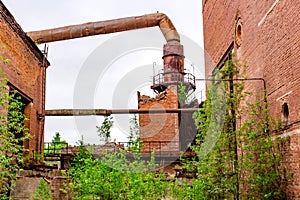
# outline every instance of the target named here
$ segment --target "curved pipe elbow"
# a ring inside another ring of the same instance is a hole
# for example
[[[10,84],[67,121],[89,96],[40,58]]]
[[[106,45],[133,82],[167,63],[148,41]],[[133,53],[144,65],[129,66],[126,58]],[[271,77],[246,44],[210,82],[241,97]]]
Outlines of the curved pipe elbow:
[[[157,16],[158,25],[167,42],[174,41],[176,41],[180,42],[180,37],[175,27],[172,22],[166,14],[162,13],[159,13],[155,14],[151,14]]]

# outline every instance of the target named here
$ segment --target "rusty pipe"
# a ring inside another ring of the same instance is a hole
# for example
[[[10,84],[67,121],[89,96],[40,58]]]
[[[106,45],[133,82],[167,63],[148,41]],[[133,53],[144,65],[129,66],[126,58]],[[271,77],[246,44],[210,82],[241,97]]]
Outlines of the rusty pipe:
[[[168,85],[169,84],[174,84],[175,81],[180,82],[184,82],[184,62],[183,47],[180,43],[180,37],[173,24],[169,18],[165,14],[161,13],[155,13],[153,14],[148,14],[140,16],[130,17],[111,20],[74,25],[50,29],[38,31],[28,32],[27,35],[34,41],[38,43],[44,43],[65,40],[84,37],[101,34],[105,34],[125,31],[157,26],[159,26],[167,42],[163,48],[164,72],[164,79],[162,84]],[[160,84],[155,84],[151,88],[160,92],[161,88],[166,88],[161,86],[161,82]],[[175,78],[173,74],[177,74]]]
[[[46,43],[51,42],[71,39],[85,37],[95,35],[112,33],[138,29],[150,27],[159,26],[167,42],[175,41],[175,43],[180,42],[180,37],[176,29],[171,21],[168,16],[162,13],[155,13],[153,14],[148,14],[140,16],[122,18],[111,20],[95,22],[91,22],[77,25],[73,25],[56,28],[44,30],[28,32],[27,35],[34,41],[38,43]]]
[[[45,116],[82,116],[93,115],[108,116],[112,114],[133,114],[137,113],[142,114],[153,114],[174,113],[180,113],[191,112],[195,112],[199,109],[197,108],[188,108],[184,109],[66,109],[50,110],[46,110],[45,112]]]

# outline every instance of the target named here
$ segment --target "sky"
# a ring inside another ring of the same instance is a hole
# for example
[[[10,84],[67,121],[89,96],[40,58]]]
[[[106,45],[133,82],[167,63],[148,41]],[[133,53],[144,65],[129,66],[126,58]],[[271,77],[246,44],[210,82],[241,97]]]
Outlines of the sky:
[[[157,74],[162,66],[162,48],[165,41],[158,27],[148,29],[88,37],[78,39],[48,43],[48,59],[52,65],[47,69],[46,94],[46,109],[96,108],[137,108],[137,96],[135,92],[139,91],[150,96],[154,95],[150,88],[153,74]],[[114,19],[118,18],[143,15],[158,12],[167,14],[180,34],[185,50],[185,68],[190,72],[195,74],[197,78],[204,78],[202,18],[202,0],[167,0],[161,1],[155,0],[151,1],[141,0],[112,0],[108,1],[98,0],[53,0],[49,1],[31,0],[22,1],[18,0],[2,0],[25,32],[54,28],[62,26]],[[45,142],[50,142],[56,131],[60,133],[63,139],[69,143],[74,144],[83,137],[84,143],[95,144],[100,142],[95,127],[101,125],[103,117],[99,116],[89,116],[87,117],[46,117],[45,130]],[[125,115],[115,115],[112,136],[116,141],[126,141],[129,131],[129,119],[133,116]],[[204,84],[197,83],[197,89],[191,98],[201,98],[201,93]],[[40,45],[41,50],[44,45]]]

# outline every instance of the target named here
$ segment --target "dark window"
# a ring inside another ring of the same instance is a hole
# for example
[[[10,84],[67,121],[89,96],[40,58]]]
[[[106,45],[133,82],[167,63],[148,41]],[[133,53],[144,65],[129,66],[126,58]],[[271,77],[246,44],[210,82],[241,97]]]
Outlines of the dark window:
[[[285,127],[288,123],[289,112],[289,108],[287,103],[284,103],[282,106],[282,120],[284,126],[285,124]]]
[[[224,67],[224,63],[227,61],[232,59],[232,54],[234,47],[234,43],[232,42],[222,57],[219,61],[217,65],[215,67],[212,73],[213,76],[216,75],[216,72]]]

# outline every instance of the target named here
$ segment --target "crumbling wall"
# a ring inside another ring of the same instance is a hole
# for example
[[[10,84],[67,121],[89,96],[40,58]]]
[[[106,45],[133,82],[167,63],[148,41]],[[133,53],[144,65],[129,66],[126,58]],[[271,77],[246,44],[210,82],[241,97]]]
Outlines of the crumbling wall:
[[[141,140],[144,142],[144,146],[143,151],[148,151],[154,148],[158,151],[160,149],[164,151],[179,151],[179,130],[178,113],[173,113],[153,114],[139,114],[140,136]],[[138,97],[138,108],[141,109],[178,109],[177,85],[170,85],[166,90],[155,97],[156,98],[151,98],[148,96],[143,95]]]

